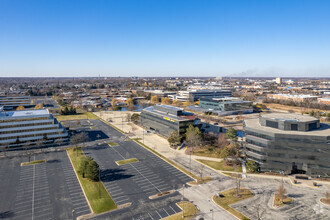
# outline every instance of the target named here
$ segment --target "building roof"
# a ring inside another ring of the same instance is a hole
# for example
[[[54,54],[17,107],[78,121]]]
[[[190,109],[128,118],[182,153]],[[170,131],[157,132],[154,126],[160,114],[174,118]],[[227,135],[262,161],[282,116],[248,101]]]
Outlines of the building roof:
[[[40,116],[38,115],[49,115],[49,113],[48,109],[39,109],[37,110],[28,110],[16,111],[0,112],[0,118],[19,117]]]
[[[317,118],[311,116],[288,113],[269,113],[271,114],[267,114],[261,115],[261,117],[266,118],[273,119],[281,121],[289,121],[306,122],[318,120]]]
[[[193,120],[195,117],[194,118],[185,116],[179,116],[175,115],[160,111],[155,110],[153,105],[144,109],[143,110],[143,111],[152,112],[150,113],[156,114],[160,116],[172,119],[178,121],[186,121]],[[174,110],[176,110],[181,111],[182,109],[172,106],[165,105],[165,106]]]
[[[286,130],[282,130],[270,127],[262,126],[261,126],[259,122],[259,118],[254,118],[252,119],[248,119],[244,120],[245,124],[245,127],[249,127],[250,129],[254,129],[260,131],[275,133],[280,134],[295,135],[299,135],[318,136],[326,136],[324,137],[330,136],[330,124],[320,123],[320,128],[308,131],[298,131]]]

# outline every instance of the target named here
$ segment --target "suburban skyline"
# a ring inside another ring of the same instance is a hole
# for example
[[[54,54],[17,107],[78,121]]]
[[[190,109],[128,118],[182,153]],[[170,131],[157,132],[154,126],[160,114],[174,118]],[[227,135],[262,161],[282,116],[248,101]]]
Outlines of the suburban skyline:
[[[98,76],[109,77],[149,76],[194,77],[204,76],[251,77],[326,77],[330,76],[330,45],[328,41],[330,37],[330,1],[152,1],[47,1],[31,0],[21,1],[1,0],[0,5],[0,77],[94,77]]]

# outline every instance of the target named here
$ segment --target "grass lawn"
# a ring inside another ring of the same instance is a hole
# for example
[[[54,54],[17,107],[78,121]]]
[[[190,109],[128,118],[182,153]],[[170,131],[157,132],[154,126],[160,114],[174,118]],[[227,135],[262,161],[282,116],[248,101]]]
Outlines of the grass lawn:
[[[242,174],[233,173],[225,172],[221,172],[224,174],[234,178],[240,178],[241,179],[242,178]]]
[[[285,204],[290,203],[293,201],[290,197],[286,196],[284,196],[283,201],[282,203],[280,196],[276,195],[278,194],[276,192],[274,196],[274,202],[273,200],[274,204],[272,204],[276,207],[279,207]]]
[[[183,211],[184,209],[184,219],[187,220],[192,218],[197,214],[197,210],[195,206],[191,203],[186,201],[182,202],[178,202],[177,204]],[[164,220],[182,220],[183,218],[182,219],[183,212],[180,212],[173,215],[169,216],[165,218],[162,219]]]
[[[234,166],[226,165],[224,161],[216,162],[218,161],[203,160],[197,159],[197,161],[198,161],[217,170],[230,171],[235,171],[235,167]],[[241,166],[237,166],[237,168],[236,172],[242,172],[242,168]]]
[[[67,150],[67,152],[78,175],[78,177],[85,193],[94,213],[100,213],[114,209],[118,208],[117,207],[115,203],[112,199],[107,191],[104,186],[102,182],[96,182],[89,180],[86,178],[82,178],[82,175],[78,172],[77,172],[80,162],[81,159],[85,156],[80,147],[76,151],[72,148]],[[99,186],[100,188],[100,199],[99,196]]]
[[[99,117],[98,117],[92,113],[90,112],[87,112],[83,113],[79,113],[72,115],[58,115],[54,117],[56,117],[58,121],[74,120],[89,119],[99,119]]]
[[[203,149],[199,149],[195,151],[193,151],[192,155],[201,156],[216,158],[219,158],[219,151],[216,150],[210,151],[207,149],[205,148],[201,148]]]
[[[201,177],[203,178],[199,178],[197,181],[197,184],[195,180],[194,180],[190,182],[187,183],[191,185],[196,185],[206,183],[212,180],[212,178],[210,177]]]
[[[114,142],[108,142],[108,145],[111,146],[118,146],[118,144]]]
[[[219,197],[215,195],[213,196],[213,200],[220,206],[231,213],[232,214],[240,219],[248,219],[248,218],[236,210],[231,207],[230,206],[230,205],[240,201],[251,197],[254,195],[250,190],[246,189],[241,189],[240,193],[240,197],[236,197],[235,195],[236,193],[236,189],[231,189],[223,192],[221,192],[219,193],[225,197]]]
[[[25,166],[30,165],[42,163],[46,162],[46,160],[44,159],[42,160],[38,160],[27,162],[23,162],[22,161],[21,166]]]
[[[116,161],[116,164],[120,166],[121,165],[132,163],[140,161],[136,158],[129,158],[131,159],[119,160],[121,161]]]

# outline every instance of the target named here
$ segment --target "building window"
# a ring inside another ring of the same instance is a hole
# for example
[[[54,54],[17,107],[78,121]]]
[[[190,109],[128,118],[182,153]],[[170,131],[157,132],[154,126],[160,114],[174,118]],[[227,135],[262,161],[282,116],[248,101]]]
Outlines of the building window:
[[[266,125],[267,127],[278,128],[278,122],[274,122],[272,121],[266,120]]]
[[[296,130],[294,131],[298,130],[298,124],[291,124],[291,130]]]

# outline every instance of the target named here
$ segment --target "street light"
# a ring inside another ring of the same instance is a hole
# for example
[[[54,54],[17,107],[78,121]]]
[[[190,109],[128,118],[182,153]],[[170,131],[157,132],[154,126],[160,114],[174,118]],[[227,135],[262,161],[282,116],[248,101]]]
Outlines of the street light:
[[[74,216],[75,210],[73,208],[72,213],[72,220],[74,220]]]
[[[212,214],[212,220],[213,220],[213,209],[210,209],[210,210]]]
[[[182,216],[183,220],[184,218],[184,184],[182,185],[183,189],[182,187],[183,191],[182,198],[182,204],[183,208],[182,211],[183,209]]]

